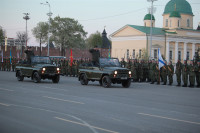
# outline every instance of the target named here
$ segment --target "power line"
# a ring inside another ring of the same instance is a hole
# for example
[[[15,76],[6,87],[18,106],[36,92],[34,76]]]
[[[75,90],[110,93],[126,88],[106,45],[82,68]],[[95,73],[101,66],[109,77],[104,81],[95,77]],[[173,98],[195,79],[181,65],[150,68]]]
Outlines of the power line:
[[[135,12],[141,11],[142,10],[147,8],[145,7],[146,8],[141,8],[139,9],[126,12],[123,13],[110,16],[103,17],[90,19],[82,20],[78,20],[81,21],[91,21],[98,20],[111,18],[124,15],[129,14]]]

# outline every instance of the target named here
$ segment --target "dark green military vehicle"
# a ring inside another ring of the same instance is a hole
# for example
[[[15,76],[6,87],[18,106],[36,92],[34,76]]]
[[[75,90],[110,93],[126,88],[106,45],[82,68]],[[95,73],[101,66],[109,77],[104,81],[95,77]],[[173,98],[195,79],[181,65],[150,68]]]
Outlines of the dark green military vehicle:
[[[99,81],[100,85],[101,85],[106,88],[111,87],[111,83],[116,84],[122,84],[123,87],[128,88],[129,88],[131,83],[132,75],[131,71],[125,68],[120,67],[120,64],[118,59],[116,58],[99,58],[99,62],[97,63],[92,62],[88,63],[81,64],[79,68],[79,80],[82,85],[87,85],[89,81]]]
[[[17,66],[16,67],[16,76],[18,80],[19,81],[23,81],[25,76],[26,77],[30,78],[36,83],[42,82],[41,81],[41,79],[50,79],[54,82],[52,83],[58,83],[60,79],[60,68],[59,68],[54,65],[52,65],[50,60],[49,57],[45,56],[44,57],[38,56],[33,56],[32,58],[31,56],[31,61],[29,64],[27,61],[19,62]]]

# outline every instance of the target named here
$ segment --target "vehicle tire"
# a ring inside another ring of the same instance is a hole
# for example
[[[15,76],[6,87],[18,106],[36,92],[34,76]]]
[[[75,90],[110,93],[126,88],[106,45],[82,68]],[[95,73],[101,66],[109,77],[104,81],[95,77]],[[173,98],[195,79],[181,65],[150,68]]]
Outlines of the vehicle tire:
[[[83,85],[87,85],[88,84],[88,80],[85,74],[81,74],[80,79],[80,83]]]
[[[60,79],[60,75],[57,75],[53,77],[52,80],[53,83],[58,83]]]
[[[24,80],[24,76],[23,76],[21,71],[17,71],[17,75],[16,73],[17,77],[18,82],[19,81],[23,81]]]
[[[34,84],[35,83],[40,83],[41,79],[41,78],[38,72],[34,72],[33,77]]]
[[[111,81],[109,77],[109,75],[108,77],[107,75],[103,77],[102,80],[102,86],[106,88],[112,87],[111,86]]]
[[[100,86],[102,86],[102,80],[99,81]]]
[[[125,88],[129,88],[131,84],[131,79],[127,79],[129,80],[122,81],[122,86]]]

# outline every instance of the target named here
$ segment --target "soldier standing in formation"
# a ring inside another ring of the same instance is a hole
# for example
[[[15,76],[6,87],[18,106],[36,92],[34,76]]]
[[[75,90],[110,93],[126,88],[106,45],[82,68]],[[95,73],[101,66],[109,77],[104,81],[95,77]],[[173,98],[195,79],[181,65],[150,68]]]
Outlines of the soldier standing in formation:
[[[155,62],[153,58],[151,65],[150,63],[150,70],[151,80],[151,84],[154,84],[155,80],[154,72],[155,68]]]
[[[182,66],[182,78],[184,85],[181,87],[187,87],[188,79],[188,67],[187,62],[188,61],[184,60],[184,64]]]
[[[177,81],[178,85],[176,86],[181,86],[181,76],[182,64],[179,59],[178,62],[176,64],[176,69],[175,74],[176,72]]]
[[[165,60],[165,64],[162,68],[162,70],[161,74],[163,78],[163,83],[164,81],[163,85],[166,85],[167,81],[167,75],[168,71],[167,62]]]
[[[156,79],[158,86],[160,83],[160,71],[159,66],[159,62],[158,60],[154,66],[155,75],[155,79]]]
[[[172,62],[170,60],[168,67],[168,73],[169,85],[172,85],[173,81],[174,67],[172,64]]]
[[[196,77],[197,87],[200,87],[200,61],[198,61],[196,67]]]
[[[190,84],[189,87],[194,87],[195,81],[195,66],[193,60],[190,61],[189,70],[189,80]]]
[[[122,58],[121,63],[120,61],[121,67],[125,68],[126,66],[126,61],[125,63],[124,58]]]

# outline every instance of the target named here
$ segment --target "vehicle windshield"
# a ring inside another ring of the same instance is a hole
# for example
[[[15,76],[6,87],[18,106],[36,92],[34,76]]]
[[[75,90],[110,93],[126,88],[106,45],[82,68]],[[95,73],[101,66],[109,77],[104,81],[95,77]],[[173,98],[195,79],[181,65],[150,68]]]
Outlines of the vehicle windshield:
[[[32,57],[31,61],[34,65],[35,63],[38,64],[38,63],[41,64],[50,64],[51,62],[49,58],[50,57],[38,57],[34,56],[36,57]]]
[[[105,67],[119,67],[120,66],[119,61],[118,59],[108,58],[101,58],[99,59],[100,61],[100,66]]]

